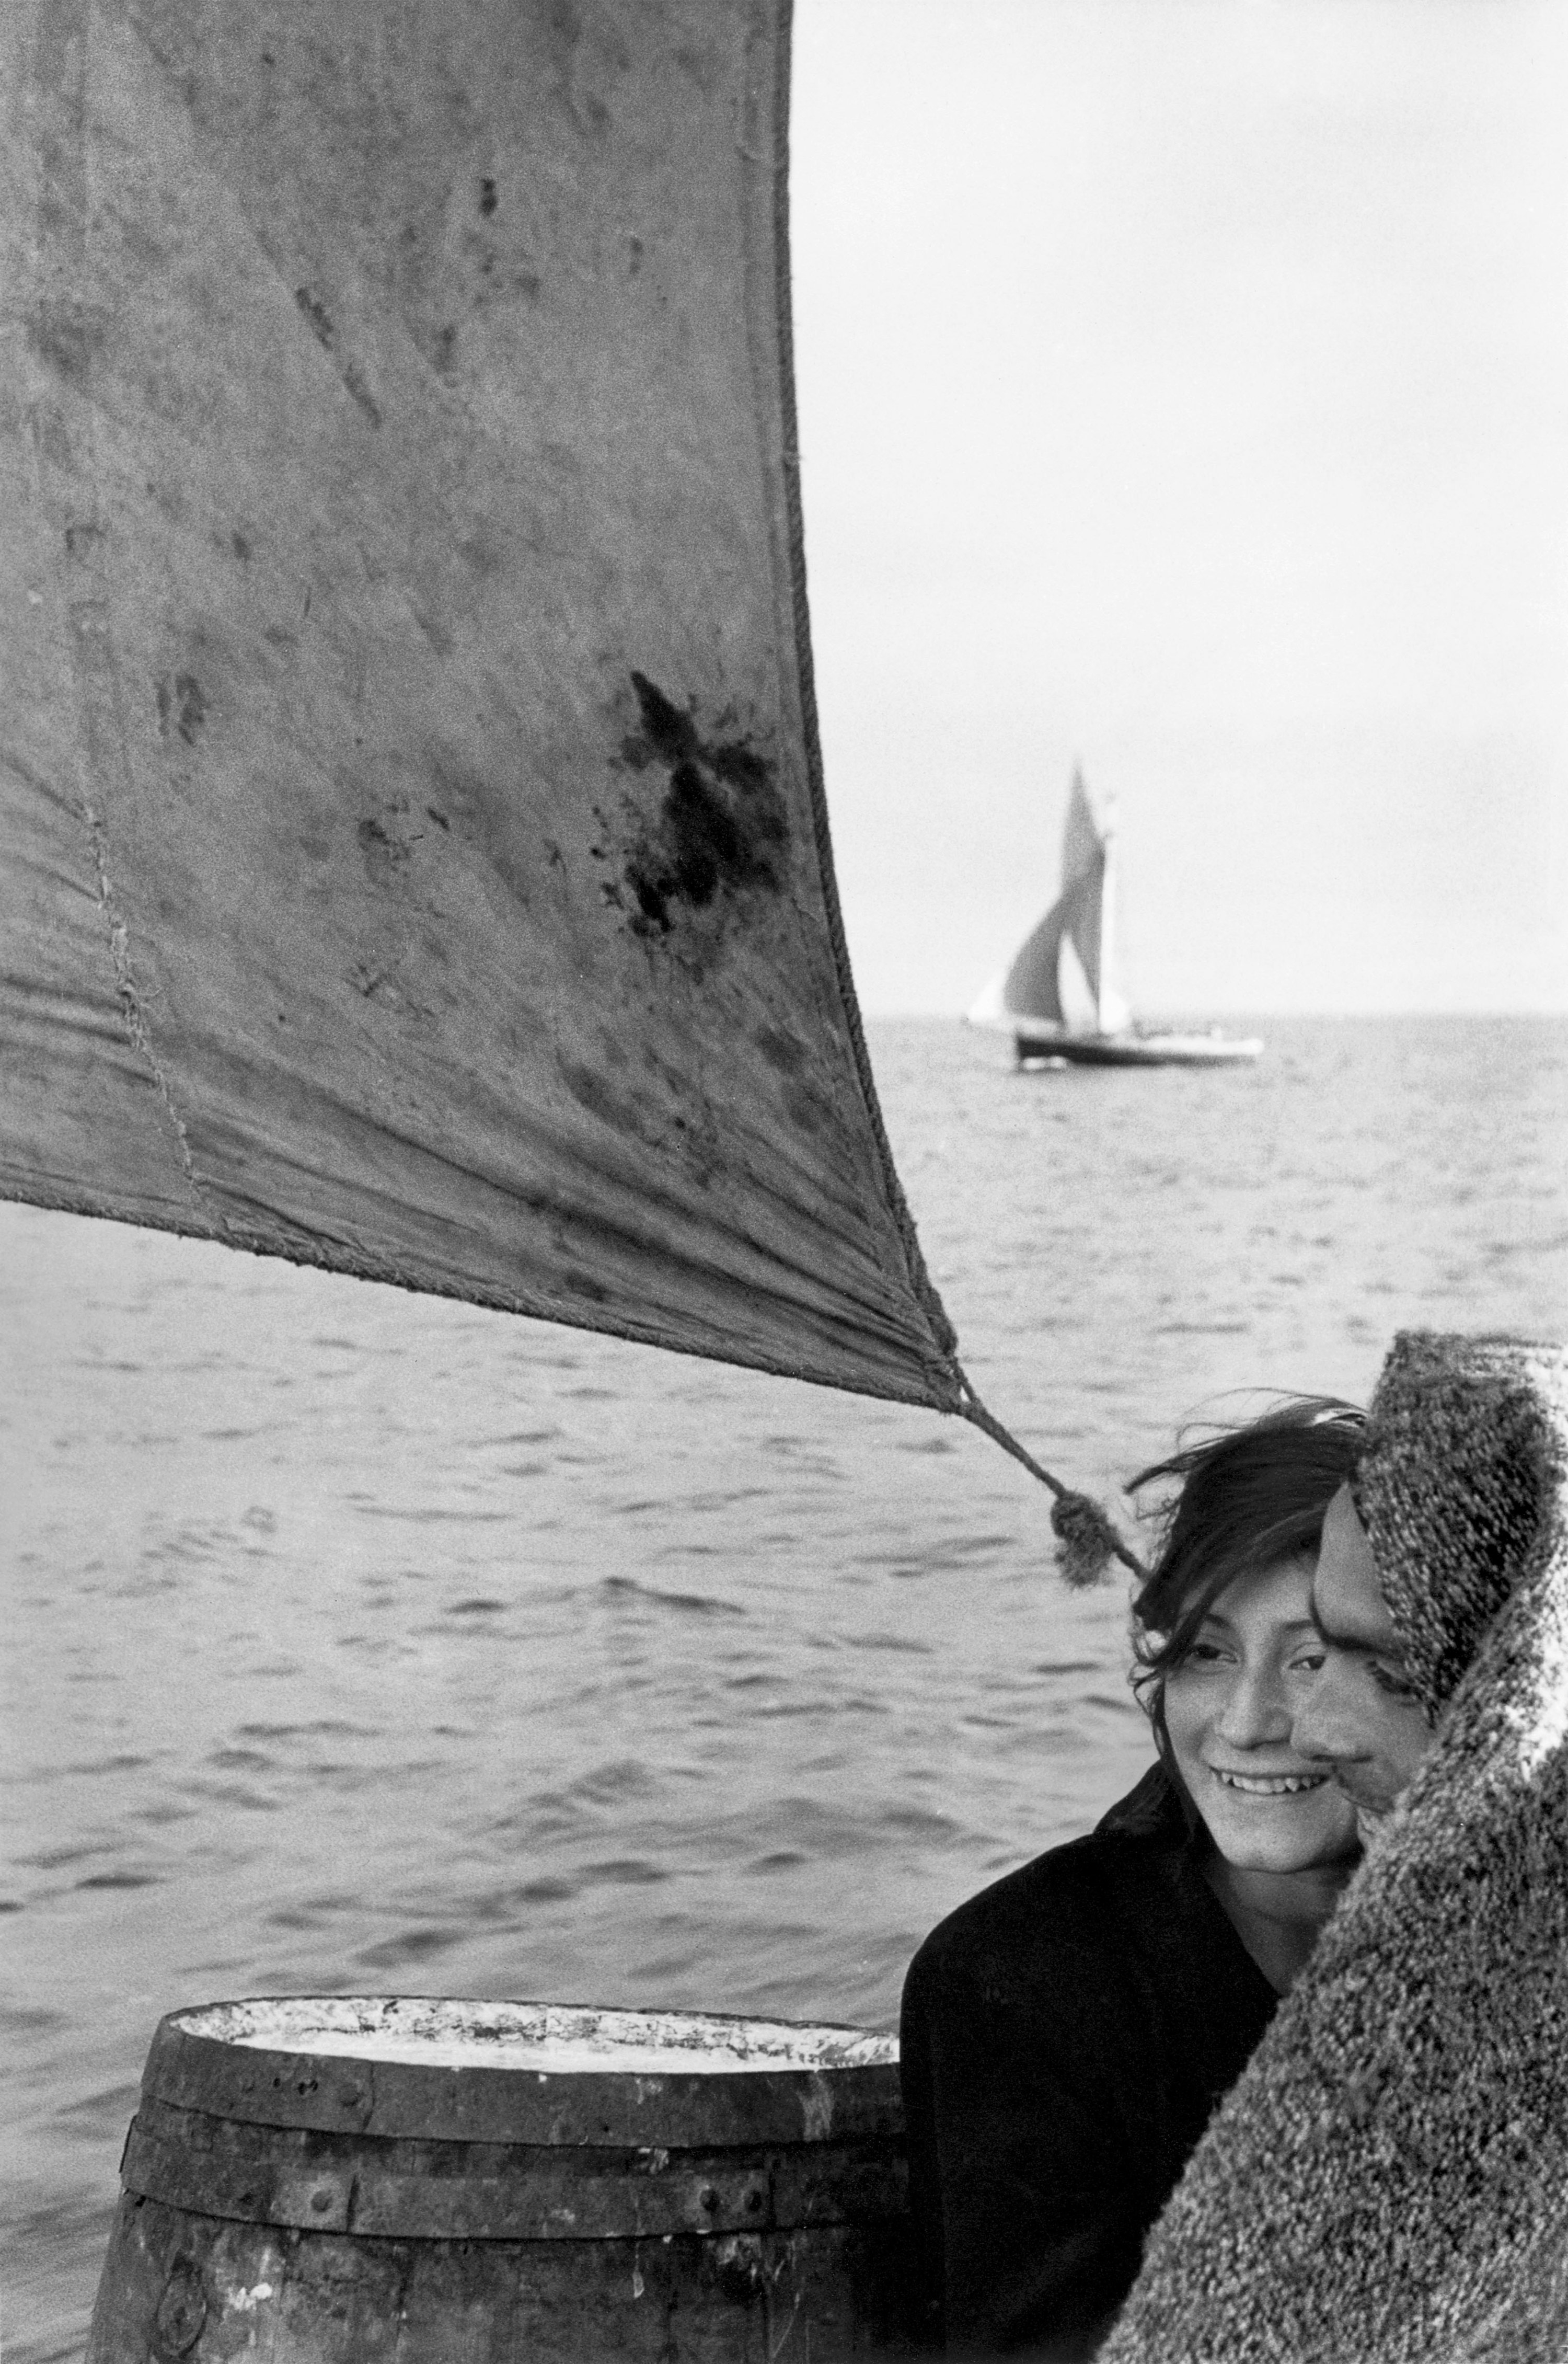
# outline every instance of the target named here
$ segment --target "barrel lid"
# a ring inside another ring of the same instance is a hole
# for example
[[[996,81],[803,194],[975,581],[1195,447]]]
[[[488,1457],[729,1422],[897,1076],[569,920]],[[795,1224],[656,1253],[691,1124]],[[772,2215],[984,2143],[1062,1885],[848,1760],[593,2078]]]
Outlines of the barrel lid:
[[[168,2015],[157,2029],[142,2082],[148,2098],[250,2123],[428,2139],[692,2148],[886,2134],[900,2129],[896,2038],[862,2029],[713,2014],[470,1999],[336,1996],[249,1999],[185,2008]]]

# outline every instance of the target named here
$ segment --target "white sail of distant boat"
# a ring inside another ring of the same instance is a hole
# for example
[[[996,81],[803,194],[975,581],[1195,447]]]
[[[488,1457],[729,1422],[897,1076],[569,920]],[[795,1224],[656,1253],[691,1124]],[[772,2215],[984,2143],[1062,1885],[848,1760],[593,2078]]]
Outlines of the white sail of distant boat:
[[[1041,1021],[1079,1033],[1115,1034],[1129,1026],[1131,1011],[1115,976],[1113,831],[1095,816],[1080,770],[1074,772],[1065,824],[1060,895],[1006,968],[995,976],[969,1014],[972,1022],[1012,1027],[1018,1020]]]
[[[1226,1038],[1217,1031],[1182,1033],[1138,1030],[1117,974],[1115,832],[1109,812],[1096,816],[1082,775],[1075,768],[1065,820],[1060,890],[1056,899],[1005,970],[998,972],[968,1013],[970,1022],[1012,1031],[1021,1064],[1050,1060],[1098,1065],[1208,1065],[1256,1058],[1263,1046],[1256,1038]]]

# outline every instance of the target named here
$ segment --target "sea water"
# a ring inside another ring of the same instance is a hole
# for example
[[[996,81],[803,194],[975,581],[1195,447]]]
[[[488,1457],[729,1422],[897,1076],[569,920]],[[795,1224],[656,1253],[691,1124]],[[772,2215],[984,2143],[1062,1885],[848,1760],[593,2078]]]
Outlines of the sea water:
[[[139,2071],[157,2018],[175,2007],[264,1992],[490,1996],[890,2026],[908,1956],[931,1924],[978,1886],[1089,1824],[1148,1762],[1148,1734],[1126,1684],[1126,1581],[1069,1596],[1053,1577],[1044,1491],[966,1424],[116,1226],[0,1206],[9,1863],[3,1890],[7,2364],[80,2354]],[[1269,1388],[1365,1395],[1396,1326],[1568,1332],[1568,1027],[1502,1019],[1264,1023],[1266,1057],[1245,1070],[1014,1073],[1006,1044],[937,1021],[873,1027],[872,1049],[900,1170],[975,1386],[1061,1477],[1108,1498],[1189,1421],[1241,1414]]]

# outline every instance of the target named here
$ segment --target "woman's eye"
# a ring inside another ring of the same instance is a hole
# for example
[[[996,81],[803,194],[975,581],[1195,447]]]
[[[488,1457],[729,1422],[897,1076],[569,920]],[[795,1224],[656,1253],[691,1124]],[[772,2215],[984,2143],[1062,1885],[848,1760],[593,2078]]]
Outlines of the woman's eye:
[[[1199,1642],[1192,1645],[1186,1654],[1187,1660],[1196,1663],[1212,1664],[1219,1660],[1224,1655],[1219,1645],[1206,1642]]]
[[[1295,1668],[1315,1673],[1322,1667],[1326,1661],[1326,1653],[1321,1650],[1314,1650],[1297,1656],[1291,1663]]]

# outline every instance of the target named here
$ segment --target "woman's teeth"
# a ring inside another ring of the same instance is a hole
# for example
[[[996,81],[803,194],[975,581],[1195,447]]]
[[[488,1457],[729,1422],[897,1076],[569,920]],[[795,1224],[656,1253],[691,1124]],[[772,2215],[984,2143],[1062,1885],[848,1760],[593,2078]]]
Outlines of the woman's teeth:
[[[1245,1776],[1210,1768],[1221,1784],[1249,1794],[1262,1795],[1288,1795],[1314,1790],[1323,1785],[1329,1777],[1326,1775],[1281,1776],[1274,1777]]]

